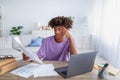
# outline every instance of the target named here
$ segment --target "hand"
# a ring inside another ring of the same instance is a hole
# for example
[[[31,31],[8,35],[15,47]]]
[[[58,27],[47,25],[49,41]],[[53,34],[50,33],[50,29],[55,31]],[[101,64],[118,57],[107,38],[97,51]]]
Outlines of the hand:
[[[27,56],[23,53],[22,52],[23,60],[27,61],[25,60],[29,60],[29,57]]]
[[[68,30],[64,27],[62,29],[62,35],[65,35],[69,40],[71,37],[71,35]]]

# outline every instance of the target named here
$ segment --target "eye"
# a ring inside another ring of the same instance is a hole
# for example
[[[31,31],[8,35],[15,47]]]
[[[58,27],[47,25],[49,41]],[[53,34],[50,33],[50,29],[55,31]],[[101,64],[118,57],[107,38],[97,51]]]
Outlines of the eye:
[[[61,31],[61,28],[57,28],[56,30]]]
[[[56,27],[55,26],[54,31],[62,31],[62,28],[60,27]]]
[[[59,28],[55,28],[54,31],[59,31]]]
[[[60,31],[61,31],[61,28],[57,29]]]

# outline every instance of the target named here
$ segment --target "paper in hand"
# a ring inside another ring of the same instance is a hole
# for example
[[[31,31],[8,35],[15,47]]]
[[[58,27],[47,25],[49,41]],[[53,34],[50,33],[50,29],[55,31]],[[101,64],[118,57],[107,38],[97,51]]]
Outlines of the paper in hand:
[[[33,60],[41,64],[43,64],[43,63],[36,54],[33,53],[24,48],[24,47],[20,41],[18,37],[13,37],[18,44],[21,49],[23,50],[24,54],[30,58],[30,60]]]

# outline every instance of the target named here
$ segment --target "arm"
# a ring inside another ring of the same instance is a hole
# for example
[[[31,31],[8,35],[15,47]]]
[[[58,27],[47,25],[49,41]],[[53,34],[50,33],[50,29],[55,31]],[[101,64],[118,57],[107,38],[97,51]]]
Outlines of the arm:
[[[69,32],[67,32],[67,35],[70,35],[66,37],[68,37],[70,44],[70,54],[72,55],[73,54],[77,54],[78,52],[75,46],[73,38]]]
[[[68,30],[64,28],[62,29],[64,29],[63,32],[64,34],[65,32],[65,36],[69,39],[70,45],[70,54],[72,55],[73,54],[77,54],[78,52],[74,43],[73,37],[72,36],[68,31]]]

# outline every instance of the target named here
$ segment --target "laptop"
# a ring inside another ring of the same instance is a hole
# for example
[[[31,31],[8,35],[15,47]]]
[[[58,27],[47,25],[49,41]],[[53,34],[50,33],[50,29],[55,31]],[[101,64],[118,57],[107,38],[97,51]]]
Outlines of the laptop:
[[[68,61],[68,66],[57,68],[54,69],[56,72],[65,78],[66,78],[78,75],[92,71],[94,63],[96,57],[97,51],[91,51],[89,52],[85,52],[73,55],[72,54],[69,63]]]

